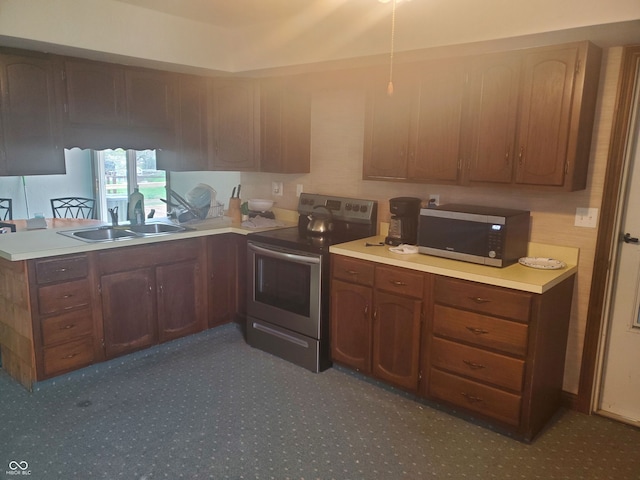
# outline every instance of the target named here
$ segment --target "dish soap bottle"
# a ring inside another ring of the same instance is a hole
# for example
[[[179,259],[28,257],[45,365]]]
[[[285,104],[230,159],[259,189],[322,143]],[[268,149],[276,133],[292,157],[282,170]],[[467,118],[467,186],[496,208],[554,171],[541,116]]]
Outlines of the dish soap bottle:
[[[144,195],[139,192],[139,188],[136,186],[133,193],[129,196],[128,217],[132,225],[143,224],[145,216],[144,213]]]

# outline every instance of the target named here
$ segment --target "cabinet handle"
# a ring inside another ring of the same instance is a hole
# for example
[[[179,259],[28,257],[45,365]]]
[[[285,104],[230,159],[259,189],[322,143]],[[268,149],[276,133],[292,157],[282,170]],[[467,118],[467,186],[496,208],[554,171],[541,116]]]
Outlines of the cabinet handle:
[[[505,154],[505,162],[508,166],[509,162],[510,153],[508,149]]]
[[[405,286],[408,284],[404,283],[406,282],[398,281],[391,280],[388,282],[395,286]]]
[[[161,296],[163,293],[163,284],[160,284],[158,289]]]
[[[61,297],[64,299],[68,299],[73,297],[73,294],[66,294]]]
[[[70,354],[64,357],[62,357],[63,360],[70,359],[71,359],[78,355],[77,353],[73,353],[71,354]]]
[[[369,306],[367,303],[364,308],[364,312],[363,312],[365,317],[367,317],[369,313]]]
[[[470,367],[473,370],[481,369],[486,368],[484,365],[473,362],[469,360],[463,360],[463,363]]]
[[[350,275],[357,275],[358,273],[358,271],[352,270],[346,270],[346,273]]]
[[[467,399],[469,403],[477,403],[485,401],[483,399],[483,398],[472,395],[465,392],[461,392],[461,395]]]
[[[520,148],[518,157],[519,165],[523,165],[524,161],[524,146],[521,146]]]
[[[75,324],[70,324],[66,325],[60,328],[62,330],[67,330],[71,329],[75,327]]]
[[[491,302],[491,300],[489,299],[484,298],[480,297],[468,297],[469,299],[478,304],[482,304]]]
[[[467,329],[468,330],[476,335],[481,335],[489,333],[489,331],[473,327],[466,327]]]
[[[56,269],[56,272],[61,273],[63,273],[67,271],[67,268],[61,267],[63,268],[60,268]]]

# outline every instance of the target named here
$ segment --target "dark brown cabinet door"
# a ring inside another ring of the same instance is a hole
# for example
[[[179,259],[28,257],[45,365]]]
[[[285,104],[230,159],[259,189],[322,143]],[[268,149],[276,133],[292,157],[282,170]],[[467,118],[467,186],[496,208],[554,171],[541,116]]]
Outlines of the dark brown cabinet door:
[[[469,126],[467,133],[468,183],[482,182],[508,184],[512,182],[514,163],[516,159],[515,143],[521,62],[520,56],[513,54],[502,54],[480,57],[472,62],[470,73],[468,110]]]
[[[260,88],[261,110],[260,170],[265,172],[280,173],[310,173],[310,135],[311,113],[311,97],[310,92],[305,90],[303,86],[290,79],[275,78],[261,81]]]
[[[372,371],[376,377],[403,388],[417,392],[419,376],[419,359],[421,312],[422,301],[385,293],[377,290],[375,296],[375,306],[373,326],[373,340]]]
[[[137,69],[124,69],[124,75],[125,81],[127,121],[128,126],[172,131],[174,119],[175,76],[167,72]]]
[[[175,148],[156,151],[156,156],[159,168],[174,171],[204,171],[209,169],[208,148],[208,133],[206,91],[206,78],[183,75],[178,78],[175,123]]]
[[[104,327],[105,354],[108,359],[117,356],[147,347],[157,343],[156,308],[156,288],[153,268],[142,269],[104,275],[101,278],[102,308]]]
[[[382,76],[376,76],[377,80],[372,82],[368,89],[366,105],[363,169],[363,179],[403,180],[407,179],[407,171],[410,145],[411,112],[417,96],[414,83],[410,81],[408,76],[396,75],[395,88],[393,95],[388,95],[385,87],[386,83]]]
[[[236,313],[236,247],[233,235],[213,235],[208,240],[208,270],[209,274],[208,283],[209,313],[208,326],[212,327],[233,321]]]
[[[212,161],[212,167],[217,170],[244,171],[258,171],[259,128],[257,129],[259,109],[257,102],[257,89],[254,81],[246,79],[215,79],[210,81],[209,90],[209,110],[211,122],[210,126],[209,149]]]
[[[69,123],[108,126],[122,125],[125,121],[124,88],[124,74],[123,69],[111,64],[98,63],[82,61],[66,60],[65,65],[66,90],[67,94],[67,114]]]
[[[545,50],[527,54],[524,59],[523,70],[523,81],[517,146],[516,183],[534,185],[563,186],[565,180],[568,146],[571,124],[571,116],[574,82],[578,57],[578,47],[569,47],[564,49]]]
[[[0,132],[0,175],[12,175],[65,174],[65,166],[60,125],[60,102],[57,93],[55,78],[57,67],[48,57],[22,55],[0,54]]]
[[[408,161],[408,179],[422,182],[457,183],[460,177],[462,112],[466,82],[466,73],[464,64],[457,62],[430,62],[420,66],[419,75],[419,96],[415,100],[419,105],[414,129],[415,139],[410,142],[411,148]]]
[[[359,370],[364,373],[371,373],[371,349],[372,327],[371,323],[372,303],[372,288],[348,283],[333,279],[331,289],[331,350],[332,360]]]
[[[156,268],[156,279],[158,314],[158,325],[159,341],[164,342],[203,330],[205,326],[205,304],[203,300],[203,287],[200,267],[195,260],[160,266]]]

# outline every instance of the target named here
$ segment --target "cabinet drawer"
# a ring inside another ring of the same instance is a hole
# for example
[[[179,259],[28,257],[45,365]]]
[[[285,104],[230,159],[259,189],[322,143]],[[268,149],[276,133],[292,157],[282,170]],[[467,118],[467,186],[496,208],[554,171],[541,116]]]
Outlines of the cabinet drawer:
[[[333,256],[332,274],[333,278],[344,280],[349,282],[363,285],[372,286],[374,282],[374,264],[369,262],[364,261],[338,255]]]
[[[521,404],[521,396],[513,394],[447,373],[432,368],[430,372],[430,380],[429,391],[431,396],[478,413],[491,417],[507,424],[515,426],[519,424]]]
[[[79,368],[90,364],[94,361],[93,342],[92,337],[83,337],[83,338],[52,347],[44,348],[44,372],[45,376],[50,376],[54,374]]]
[[[524,361],[438,338],[434,338],[430,350],[431,364],[436,367],[456,373],[498,386],[520,392],[522,390],[524,370]]]
[[[38,284],[43,284],[74,279],[85,278],[88,273],[88,263],[86,255],[73,256],[46,260],[39,260],[35,262],[36,272],[36,280]]]
[[[42,287],[38,288],[38,301],[40,314],[45,315],[91,304],[91,298],[88,280],[85,279]]]
[[[199,239],[186,239],[139,246],[131,246],[113,249],[98,253],[100,274],[107,274],[144,268],[153,267],[164,264],[173,263],[189,260],[198,259],[202,250]]]
[[[501,351],[525,357],[527,349],[528,328],[526,324],[500,319],[472,312],[464,311],[441,305],[434,305],[433,330],[434,334]]]
[[[527,322],[529,319],[532,294],[512,290],[438,276],[435,283],[434,296],[436,303],[450,305],[464,309],[517,320]]]
[[[424,290],[424,278],[423,274],[414,272],[407,270],[398,268],[377,266],[375,272],[375,288],[386,291],[422,299]]]
[[[44,347],[54,344],[75,339],[82,336],[89,335],[92,333],[93,326],[91,309],[83,309],[70,312],[57,316],[46,318],[42,320],[42,334]]]

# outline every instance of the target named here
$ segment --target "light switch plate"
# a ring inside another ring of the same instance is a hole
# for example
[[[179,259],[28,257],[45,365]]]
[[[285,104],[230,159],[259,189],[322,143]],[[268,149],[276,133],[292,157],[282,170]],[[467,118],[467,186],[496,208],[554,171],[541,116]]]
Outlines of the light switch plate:
[[[582,208],[578,207],[576,210],[576,213],[574,225],[579,227],[596,228],[597,224],[599,208]]]

